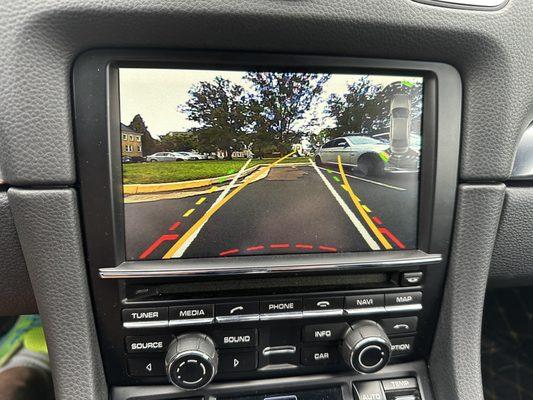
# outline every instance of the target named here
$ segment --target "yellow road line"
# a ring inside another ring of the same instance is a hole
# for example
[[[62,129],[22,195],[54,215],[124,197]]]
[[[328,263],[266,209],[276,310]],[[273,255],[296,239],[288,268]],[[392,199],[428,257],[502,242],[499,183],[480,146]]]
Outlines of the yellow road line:
[[[199,199],[195,204],[197,205],[201,205],[206,199],[206,197],[203,197]]]
[[[366,205],[362,205],[363,209],[368,213],[372,212],[371,209],[369,209]]]
[[[183,217],[187,217],[191,215],[195,210],[193,207],[192,209],[190,209],[183,214]]]
[[[354,193],[346,177],[340,156],[338,156],[338,165],[342,180],[354,204],[361,215],[369,227],[380,242],[387,250],[393,249],[393,248],[376,226],[366,212],[357,197]]]
[[[209,219],[212,216],[224,205],[232,198],[252,182],[252,180],[248,180],[247,182],[243,182],[225,197],[218,203],[208,210],[197,222],[186,232],[180,238],[167,252],[163,257],[163,259],[168,259],[172,257],[188,239],[200,229]],[[282,161],[294,154],[297,151],[294,151],[281,158],[270,164],[266,167],[268,170]]]

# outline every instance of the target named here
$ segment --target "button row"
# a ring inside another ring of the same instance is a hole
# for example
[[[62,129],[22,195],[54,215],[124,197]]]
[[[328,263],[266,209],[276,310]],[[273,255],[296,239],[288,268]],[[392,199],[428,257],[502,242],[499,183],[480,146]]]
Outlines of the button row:
[[[299,298],[268,300],[257,302],[251,302],[216,304],[216,310],[214,304],[176,306],[166,307],[123,309],[122,313],[123,327],[128,328],[151,328],[209,324],[214,322],[221,323],[300,318],[325,317],[348,315],[363,315],[386,312],[417,311],[422,309],[422,292],[404,292],[400,293],[374,294],[341,297]]]
[[[400,400],[420,400],[417,382],[416,378],[409,377],[407,378],[399,378],[380,381],[376,381],[354,382],[354,394],[356,400],[366,400],[370,399],[375,400]]]

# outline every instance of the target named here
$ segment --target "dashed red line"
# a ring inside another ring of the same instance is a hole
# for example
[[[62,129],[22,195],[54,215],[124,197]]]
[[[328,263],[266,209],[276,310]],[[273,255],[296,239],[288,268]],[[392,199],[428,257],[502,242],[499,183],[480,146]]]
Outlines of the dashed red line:
[[[383,225],[383,223],[379,217],[375,216],[373,216],[372,219],[377,225]]]
[[[401,249],[405,249],[405,245],[393,234],[387,228],[381,227],[379,228],[378,228],[380,232],[388,237]]]
[[[249,251],[255,251],[262,250],[266,247],[263,245],[259,245],[257,246],[252,246],[247,248],[246,250]]]
[[[239,251],[239,249],[229,249],[231,250],[224,251],[218,254],[221,256],[225,256],[238,253]]]
[[[301,249],[312,250],[313,248],[313,246],[308,244],[301,244],[299,243],[295,245],[295,247]]]
[[[291,246],[287,243],[282,243],[278,244],[272,244],[271,243],[270,248],[275,249],[289,248]]]
[[[178,221],[174,223],[169,229],[169,231],[173,231],[181,225],[181,221]]]
[[[321,250],[331,252],[337,252],[337,248],[329,246],[322,246],[322,245],[318,247]]]
[[[179,235],[180,234],[165,234],[167,235],[163,235],[154,242],[141,254],[139,258],[141,259],[145,259],[147,257],[160,246],[163,242],[170,241],[178,239]]]

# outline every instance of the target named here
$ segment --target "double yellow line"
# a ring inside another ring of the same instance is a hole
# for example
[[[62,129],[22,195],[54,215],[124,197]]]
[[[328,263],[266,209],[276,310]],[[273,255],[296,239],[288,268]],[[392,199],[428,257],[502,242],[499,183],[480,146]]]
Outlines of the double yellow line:
[[[339,171],[345,188],[349,194],[354,204],[362,217],[371,230],[386,250],[394,249],[384,236],[379,230],[370,217],[364,208],[361,204],[359,198],[355,194],[352,189],[347,179],[342,163],[340,154],[337,159]]]
[[[196,233],[218,210],[254,180],[251,179],[243,182],[219,202],[211,208],[179,239],[167,252],[163,257],[163,259],[170,259],[192,235]],[[296,153],[296,151],[292,152],[264,167],[267,172],[273,167],[289,157]]]

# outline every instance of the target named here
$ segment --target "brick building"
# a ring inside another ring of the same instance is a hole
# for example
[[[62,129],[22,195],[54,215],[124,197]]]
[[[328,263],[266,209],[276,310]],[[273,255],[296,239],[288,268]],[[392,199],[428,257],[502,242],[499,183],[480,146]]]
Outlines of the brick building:
[[[142,133],[136,132],[129,127],[121,123],[121,138],[122,156],[137,157],[143,157],[142,140]]]

